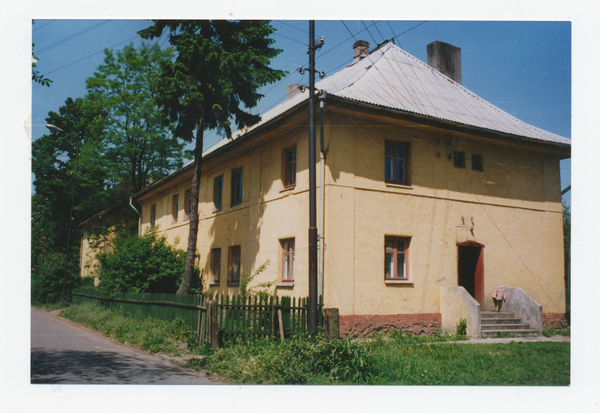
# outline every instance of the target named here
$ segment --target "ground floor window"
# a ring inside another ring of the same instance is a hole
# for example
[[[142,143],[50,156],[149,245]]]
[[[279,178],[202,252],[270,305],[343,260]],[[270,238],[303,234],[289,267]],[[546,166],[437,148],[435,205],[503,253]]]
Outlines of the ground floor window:
[[[240,279],[241,261],[241,246],[236,246],[234,247],[230,247],[229,252],[229,284],[239,284]]]
[[[282,282],[289,282],[294,281],[295,269],[295,241],[294,237],[289,239],[280,240],[282,249]]]
[[[214,284],[218,284],[220,283],[221,261],[221,250],[222,249],[218,248],[217,249],[213,249],[211,252],[212,258],[212,264],[213,282]]]
[[[385,279],[395,279],[408,280],[408,255],[410,240],[410,238],[404,237],[399,237],[385,236],[385,266],[384,271],[385,275]]]

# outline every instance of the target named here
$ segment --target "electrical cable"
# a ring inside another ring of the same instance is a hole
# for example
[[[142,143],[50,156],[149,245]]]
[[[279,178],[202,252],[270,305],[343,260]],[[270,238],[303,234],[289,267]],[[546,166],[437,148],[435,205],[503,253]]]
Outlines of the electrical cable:
[[[45,52],[55,47],[74,39],[75,38],[97,28],[113,20],[111,19],[105,20],[93,26],[89,27],[74,34],[56,42],[37,51],[36,53],[40,54]]]
[[[34,32],[52,23],[56,21],[56,19],[54,19],[43,25],[35,28],[31,31]]]
[[[304,30],[292,25],[281,20],[275,20],[280,23],[288,26],[303,32],[307,34],[309,33],[308,31]]]
[[[109,49],[130,41],[140,36],[138,35],[136,36],[131,38],[117,44],[108,47],[100,51],[87,56],[83,58],[58,68],[44,74],[44,76],[48,76],[47,75],[63,69],[74,64],[94,56],[100,53],[103,53],[105,49]]]

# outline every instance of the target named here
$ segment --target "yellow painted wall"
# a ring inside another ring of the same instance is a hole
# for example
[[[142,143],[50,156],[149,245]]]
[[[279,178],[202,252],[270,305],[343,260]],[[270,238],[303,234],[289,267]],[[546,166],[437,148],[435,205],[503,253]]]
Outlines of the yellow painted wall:
[[[491,295],[496,285],[521,287],[543,305],[546,313],[563,313],[565,309],[564,293],[559,161],[557,155],[543,146],[491,140],[437,130],[425,126],[415,127],[398,122],[333,111],[327,113],[326,141],[324,253],[324,299],[326,307],[339,307],[340,315],[378,314],[440,313],[440,286],[457,286],[457,243],[470,239],[485,245],[485,306],[491,306]],[[210,254],[211,248],[221,248],[221,284],[211,287],[211,292],[234,293],[238,288],[226,285],[229,247],[241,245],[242,269],[251,272],[270,259],[270,265],[256,282],[280,280],[282,270],[280,239],[295,237],[296,246],[296,280],[293,287],[277,287],[277,294],[303,297],[308,295],[308,149],[306,128],[283,128],[269,137],[236,144],[234,149],[204,164],[200,190],[198,249],[201,255],[200,263],[212,281]],[[175,224],[171,217],[171,198],[177,192],[180,197],[179,217],[183,216],[184,191],[192,186],[189,174],[142,196],[142,230],[148,226],[151,204],[157,204],[157,223],[171,242],[180,239],[180,248],[186,248],[189,221],[181,219]],[[387,285],[383,278],[385,235],[411,237],[409,256],[409,283]],[[411,186],[387,185],[384,181],[384,143],[386,139],[409,142],[411,146]],[[297,144],[297,186],[285,191],[282,180],[283,149]],[[231,172],[238,167],[243,167],[243,203],[231,208]],[[214,212],[213,178],[223,174],[223,209]],[[455,168],[448,155],[454,150],[466,152],[466,168]],[[484,155],[484,172],[471,170],[471,154]]]

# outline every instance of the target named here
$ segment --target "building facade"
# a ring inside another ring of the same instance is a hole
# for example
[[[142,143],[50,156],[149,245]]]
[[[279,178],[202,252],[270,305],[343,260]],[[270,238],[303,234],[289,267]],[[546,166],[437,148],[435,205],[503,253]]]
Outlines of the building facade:
[[[492,294],[496,286],[520,287],[542,305],[545,320],[563,320],[565,309],[561,192],[559,160],[570,157],[570,141],[523,123],[482,100],[451,79],[388,42],[370,53],[360,52],[349,67],[318,83],[324,116],[321,154],[316,154],[319,222],[319,289],[326,307],[339,308],[342,333],[346,335],[393,327],[406,328],[420,334],[441,327],[440,286],[463,286],[485,310],[493,308]],[[200,189],[198,251],[212,293],[236,294],[241,274],[269,262],[257,282],[276,281],[275,294],[302,297],[308,296],[308,123],[306,94],[292,94],[285,102],[265,115],[258,125],[216,145],[204,154]],[[172,243],[179,239],[185,248],[188,237],[188,198],[193,164],[188,165],[131,197],[141,208],[141,230],[158,225]]]

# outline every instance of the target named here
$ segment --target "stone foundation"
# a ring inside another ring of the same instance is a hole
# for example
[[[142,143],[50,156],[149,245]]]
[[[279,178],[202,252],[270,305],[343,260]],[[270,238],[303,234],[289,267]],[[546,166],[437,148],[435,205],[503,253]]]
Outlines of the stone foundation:
[[[395,330],[404,330],[409,331],[416,335],[430,335],[434,334],[436,330],[441,329],[442,321],[440,313],[431,313],[427,314],[405,314],[383,315],[353,315],[339,316],[339,332],[341,338],[351,337],[354,338],[360,338],[374,332],[387,332]]]
[[[547,327],[556,329],[560,329],[566,327],[567,327],[568,323],[565,314],[557,313],[542,313],[542,321],[543,327]]]

